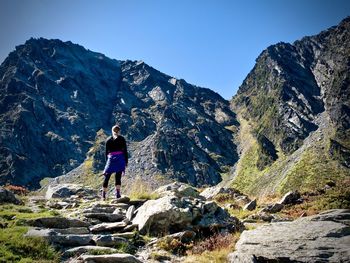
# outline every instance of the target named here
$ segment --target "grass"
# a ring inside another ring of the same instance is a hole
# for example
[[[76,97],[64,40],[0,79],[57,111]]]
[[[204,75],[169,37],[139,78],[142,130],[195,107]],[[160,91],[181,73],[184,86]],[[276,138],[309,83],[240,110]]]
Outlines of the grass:
[[[130,186],[129,192],[128,194],[131,200],[142,199],[153,200],[159,198],[158,194],[154,193],[151,188],[150,185],[139,177],[137,177]]]
[[[36,213],[31,212],[29,209],[22,206],[14,205],[0,205],[0,224],[4,227],[0,229],[0,262],[59,262],[60,256],[45,240],[37,237],[24,237],[23,235],[27,232],[28,228],[27,226],[21,226],[25,220],[38,218],[52,216],[52,211],[43,210],[42,212]]]

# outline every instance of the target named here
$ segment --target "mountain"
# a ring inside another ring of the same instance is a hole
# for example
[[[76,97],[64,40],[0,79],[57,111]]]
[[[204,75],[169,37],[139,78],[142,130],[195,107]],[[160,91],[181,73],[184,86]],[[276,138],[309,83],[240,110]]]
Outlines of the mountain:
[[[32,38],[9,54],[0,67],[0,101],[1,137],[0,184],[8,183],[24,185],[36,188],[42,178],[59,176],[70,172],[86,181],[97,181],[90,175],[97,175],[104,167],[104,141],[110,133],[110,129],[116,122],[120,124],[122,134],[127,139],[130,155],[130,160],[127,172],[130,177],[141,176],[146,182],[154,178],[186,182],[196,185],[213,185],[222,180],[221,175],[229,170],[238,159],[232,134],[238,124],[228,102],[211,90],[192,85],[183,80],[168,76],[140,61],[119,61],[108,58],[102,54],[90,51],[78,45],[58,40],[36,39]]]
[[[285,43],[280,43],[270,46],[260,54],[253,69],[248,75],[231,101],[231,108],[236,112],[240,125],[241,138],[239,147],[241,152],[232,185],[252,194],[263,194],[287,191],[292,188],[301,189],[314,189],[330,180],[341,183],[349,178],[350,172],[350,94],[349,90],[350,78],[350,16],[337,25],[314,36],[304,38],[291,44]]]
[[[349,103],[350,29],[350,18],[346,18],[337,26],[328,29],[315,36],[306,37],[293,43],[280,43],[270,46],[260,54],[254,67],[243,82],[235,96],[229,102],[209,89],[198,87],[160,72],[141,61],[118,61],[69,42],[63,42],[59,40],[31,39],[11,52],[0,67],[0,117],[2,122],[0,153],[0,184],[11,183],[37,188],[41,179],[49,177],[41,182],[78,182],[99,187],[102,180],[100,176],[104,166],[104,143],[115,123],[119,123],[128,144],[130,159],[123,185],[135,184],[135,178],[145,181],[152,189],[174,180],[189,183],[194,186],[219,185],[232,186],[253,196],[284,193],[291,190],[307,190],[317,189],[330,182],[339,186],[349,185],[350,167],[350,107]]]

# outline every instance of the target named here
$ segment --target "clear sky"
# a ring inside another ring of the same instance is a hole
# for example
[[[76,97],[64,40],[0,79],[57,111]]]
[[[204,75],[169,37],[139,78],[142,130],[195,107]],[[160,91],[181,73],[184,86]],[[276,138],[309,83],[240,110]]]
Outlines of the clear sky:
[[[111,58],[120,59],[142,60],[153,67],[171,76],[184,79],[189,83],[212,89],[228,100],[234,95],[246,76],[253,67],[257,56],[267,47],[280,41],[292,42],[306,35],[314,35],[331,26],[336,25],[350,13],[350,0],[258,0],[254,1],[246,0],[139,0],[85,0],[0,0],[0,62],[4,60],[8,53],[31,37],[57,38],[65,41],[69,40],[91,50],[103,53]]]

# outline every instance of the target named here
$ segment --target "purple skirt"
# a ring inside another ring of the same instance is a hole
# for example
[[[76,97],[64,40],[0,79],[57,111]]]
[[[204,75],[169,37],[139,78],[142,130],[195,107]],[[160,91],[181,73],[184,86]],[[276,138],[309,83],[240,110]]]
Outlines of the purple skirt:
[[[116,172],[121,172],[125,171],[126,161],[125,163],[125,158],[123,152],[111,152],[113,153],[109,153],[108,156],[107,160],[103,173],[108,173],[108,174]]]

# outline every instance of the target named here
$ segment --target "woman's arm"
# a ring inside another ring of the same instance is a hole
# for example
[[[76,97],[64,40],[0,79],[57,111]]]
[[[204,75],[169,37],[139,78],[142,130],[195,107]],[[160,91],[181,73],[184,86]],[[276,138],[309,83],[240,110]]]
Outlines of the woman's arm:
[[[124,154],[126,165],[128,165],[128,155],[126,141],[123,137],[124,144],[124,148],[123,146],[124,152],[123,150]]]

